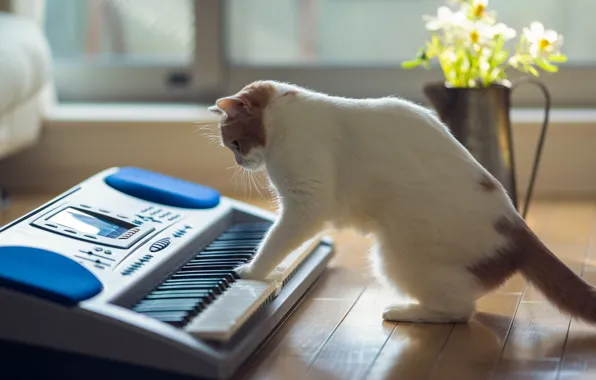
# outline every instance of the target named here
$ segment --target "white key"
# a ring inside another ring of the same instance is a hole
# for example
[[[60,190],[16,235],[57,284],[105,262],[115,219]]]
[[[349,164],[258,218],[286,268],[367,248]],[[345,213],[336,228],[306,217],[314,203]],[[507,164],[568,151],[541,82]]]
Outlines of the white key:
[[[301,246],[290,253],[267,277],[274,283],[276,287],[275,291],[277,295],[281,290],[283,286],[283,283],[292,273],[313,251],[313,250],[320,240],[317,236],[305,242]]]
[[[266,300],[270,296],[275,292],[275,284],[270,284],[260,281],[240,279],[236,282],[195,318],[184,329],[190,334],[199,338],[204,339],[220,341],[227,341]]]
[[[287,256],[268,276],[267,282],[240,279],[236,282],[210,305],[187,325],[185,330],[192,335],[202,339],[221,341],[228,341],[233,335],[258,309],[270,296],[277,296],[283,287],[283,283],[292,273],[312,252],[319,241],[319,236],[307,241]]]

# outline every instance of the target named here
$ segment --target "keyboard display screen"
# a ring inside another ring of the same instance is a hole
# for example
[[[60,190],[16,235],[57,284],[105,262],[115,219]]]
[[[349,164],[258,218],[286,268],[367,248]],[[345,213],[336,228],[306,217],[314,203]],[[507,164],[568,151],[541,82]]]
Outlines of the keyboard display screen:
[[[52,216],[48,221],[61,225],[65,227],[74,229],[87,234],[112,238],[117,238],[135,226],[131,224],[118,220],[106,217],[98,214],[69,207]]]

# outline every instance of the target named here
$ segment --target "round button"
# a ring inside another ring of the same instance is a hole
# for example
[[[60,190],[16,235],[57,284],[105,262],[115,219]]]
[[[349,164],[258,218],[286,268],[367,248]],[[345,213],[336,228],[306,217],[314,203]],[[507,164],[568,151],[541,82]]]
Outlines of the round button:
[[[100,252],[104,249],[100,247],[97,247],[96,246],[95,251]]]

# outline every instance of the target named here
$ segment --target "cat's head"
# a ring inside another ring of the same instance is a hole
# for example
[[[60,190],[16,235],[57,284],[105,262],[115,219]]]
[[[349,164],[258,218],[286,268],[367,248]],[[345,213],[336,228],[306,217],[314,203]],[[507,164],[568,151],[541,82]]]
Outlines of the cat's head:
[[[263,120],[263,115],[265,108],[277,92],[274,84],[267,82],[255,82],[243,88],[236,94],[218,99],[214,105],[208,109],[220,115],[219,128],[223,145],[232,151],[237,164],[248,170],[259,170],[264,167],[265,156],[264,152],[267,142],[267,136]]]
[[[237,164],[248,170],[255,171],[263,169],[265,165],[265,151],[268,141],[267,132],[264,123],[264,113],[266,108],[272,104],[275,99],[291,94],[294,95],[298,92],[291,86],[273,81],[257,81],[246,86],[236,94],[218,99],[209,110],[220,116],[219,127],[222,144],[233,152]]]

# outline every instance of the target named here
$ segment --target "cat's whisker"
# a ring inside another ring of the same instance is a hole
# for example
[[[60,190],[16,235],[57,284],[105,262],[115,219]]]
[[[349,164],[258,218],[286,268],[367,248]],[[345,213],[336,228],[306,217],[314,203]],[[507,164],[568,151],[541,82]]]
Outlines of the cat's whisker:
[[[238,184],[238,173],[239,175],[241,168],[235,165],[229,168],[234,168],[234,173],[232,176],[232,181],[234,185],[234,191],[237,192]]]
[[[261,196],[256,179],[255,178],[255,173],[253,172],[251,172],[251,180],[256,193],[258,197],[262,197]]]
[[[217,128],[217,125],[213,124],[203,124],[201,125],[195,129],[195,133],[201,131],[207,131],[215,133],[216,132],[215,128]]]
[[[248,196],[249,200],[252,200],[252,189],[250,181],[250,172],[249,172],[245,170],[243,171],[245,180],[245,186],[249,194]]]
[[[264,197],[259,186],[260,181],[259,178],[259,174],[252,172],[252,177],[254,186],[259,197],[260,198],[264,198]]]
[[[251,172],[250,176],[252,184],[253,188],[254,187],[256,195],[260,197],[260,195],[258,185],[255,179],[255,173],[253,172]]]

